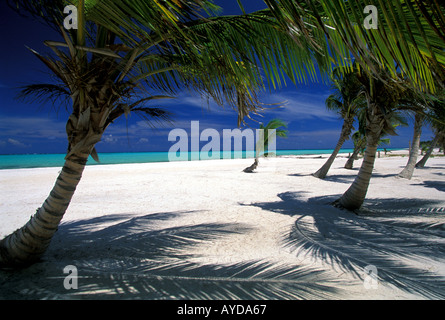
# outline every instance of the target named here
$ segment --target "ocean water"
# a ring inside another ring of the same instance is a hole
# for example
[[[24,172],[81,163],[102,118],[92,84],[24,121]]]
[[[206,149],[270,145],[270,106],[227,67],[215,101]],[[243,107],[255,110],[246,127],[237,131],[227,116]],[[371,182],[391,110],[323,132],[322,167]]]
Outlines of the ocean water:
[[[38,168],[47,167],[63,167],[65,154],[23,154],[21,155],[0,155],[0,169]],[[169,161],[169,152],[143,152],[139,153],[99,153],[100,164],[90,158],[87,165],[95,165],[141,163],[160,162],[165,162]],[[321,150],[279,150],[275,153],[279,156],[286,155],[307,155],[330,154],[334,150],[326,149]],[[221,152],[219,156],[211,158],[253,158],[252,152],[243,152],[237,153],[233,152],[226,153]],[[188,160],[199,160],[199,152],[188,152]],[[341,152],[352,152],[352,149],[342,149]]]

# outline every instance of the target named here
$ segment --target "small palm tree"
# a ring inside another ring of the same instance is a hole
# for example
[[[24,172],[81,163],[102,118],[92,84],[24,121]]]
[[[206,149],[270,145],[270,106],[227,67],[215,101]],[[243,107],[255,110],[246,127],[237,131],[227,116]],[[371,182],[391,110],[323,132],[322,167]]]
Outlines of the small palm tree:
[[[278,119],[274,119],[269,121],[265,127],[261,122],[260,127],[260,134],[256,146],[254,163],[250,166],[244,169],[243,171],[249,173],[253,172],[257,168],[259,164],[259,159],[261,155],[266,157],[270,155],[268,148],[269,148],[270,139],[274,140],[276,136],[281,137],[287,137],[287,129],[286,131],[287,126],[284,122]]]
[[[366,102],[362,93],[362,87],[356,76],[358,70],[356,69],[352,72],[346,73],[340,71],[340,68],[335,68],[332,77],[334,91],[336,92],[328,97],[326,101],[326,105],[327,109],[338,113],[343,119],[343,123],[341,133],[335,149],[322,167],[312,175],[321,179],[325,178],[331,166],[346,140],[350,137],[356,115],[359,109],[363,107]]]

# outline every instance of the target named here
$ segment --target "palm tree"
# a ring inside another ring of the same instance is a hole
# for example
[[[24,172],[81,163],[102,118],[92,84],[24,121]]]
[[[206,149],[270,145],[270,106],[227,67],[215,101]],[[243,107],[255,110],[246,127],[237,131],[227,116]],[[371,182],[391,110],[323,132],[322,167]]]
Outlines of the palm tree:
[[[344,168],[348,169],[352,169],[353,167],[354,160],[357,160],[358,153],[363,154],[366,148],[367,141],[366,136],[366,109],[361,109],[358,114],[358,118],[359,128],[352,136],[354,143],[354,149],[352,154],[347,161]],[[380,146],[383,144],[390,145],[390,139],[384,137],[393,133],[393,130],[400,126],[408,126],[406,119],[401,114],[397,113],[392,113],[390,121],[393,129],[389,132],[382,132],[381,138],[380,138],[378,146]]]
[[[326,105],[327,109],[338,113],[343,119],[343,123],[340,136],[336,146],[333,152],[322,167],[316,172],[313,175],[318,178],[324,179],[344,143],[350,137],[356,115],[359,108],[363,106],[363,97],[361,94],[361,85],[358,81],[356,75],[357,69],[355,72],[345,73],[336,68],[332,76],[333,86],[335,93],[329,96],[326,101]]]
[[[391,135],[396,134],[391,123],[391,119],[397,110],[398,103],[402,96],[406,93],[406,89],[397,90],[386,86],[384,82],[377,79],[368,79],[362,77],[363,85],[368,86],[365,90],[367,95],[368,105],[366,109],[366,124],[365,128],[366,136],[366,147],[362,164],[358,174],[352,185],[334,204],[337,206],[351,210],[359,209],[363,203],[365,199],[375,162],[377,150],[381,135],[386,132]]]
[[[271,10],[282,24],[303,34],[312,34],[318,30],[323,30],[334,54],[349,62],[352,56],[354,61],[360,65],[363,74],[359,77],[365,89],[367,101],[366,114],[366,131],[367,143],[363,163],[357,176],[350,188],[333,204],[351,210],[359,209],[364,202],[373,170],[378,142],[384,129],[391,130],[389,123],[390,116],[396,108],[398,99],[406,92],[412,90],[422,93],[434,93],[445,85],[445,53],[443,46],[445,35],[445,18],[443,14],[445,7],[437,2],[433,2],[428,9],[422,1],[403,1],[379,2],[378,13],[379,20],[377,29],[369,29],[363,27],[363,23],[368,17],[362,12],[369,3],[363,0],[352,1],[334,0],[265,0]],[[337,38],[341,38],[347,50],[336,46]]]
[[[349,157],[347,161],[344,166],[345,169],[352,169],[353,167],[354,161],[358,159],[358,157],[359,153],[363,153],[365,148],[366,142],[366,138],[364,134],[363,134],[358,130],[353,134],[352,135],[352,139],[354,144],[354,148],[352,153]]]
[[[445,106],[443,98],[435,99],[431,99],[430,104],[432,105],[431,112],[429,116],[427,116],[428,122],[432,128],[435,135],[429,146],[427,151],[420,161],[414,166],[417,168],[423,168],[431,155],[434,149],[438,145],[443,145],[445,140]]]
[[[262,109],[257,97],[257,91],[266,87],[275,88],[280,86],[286,74],[296,81],[304,81],[308,78],[314,79],[316,61],[322,66],[330,61],[329,55],[321,55],[310,50],[315,44],[300,45],[308,41],[303,37],[300,43],[294,42],[295,38],[282,31],[271,14],[264,12],[223,17],[215,15],[218,8],[209,0],[167,0],[163,1],[135,0],[71,1],[78,8],[78,29],[65,30],[61,25],[64,18],[63,9],[67,2],[63,0],[8,0],[19,12],[28,12],[33,16],[39,18],[59,32],[63,41],[44,41],[53,52],[53,56],[44,56],[32,49],[33,54],[45,64],[57,79],[57,84],[43,84],[28,86],[23,90],[24,94],[35,93],[39,98],[48,93],[54,100],[64,94],[71,99],[71,112],[66,125],[68,147],[64,165],[50,194],[43,204],[23,227],[3,239],[0,243],[0,265],[24,265],[38,260],[46,250],[70,202],[80,180],[89,156],[98,159],[95,146],[100,140],[108,126],[121,116],[134,112],[148,119],[164,119],[169,116],[165,111],[150,104],[155,100],[173,97],[180,90],[191,89],[221,105],[227,103],[238,111],[238,124],[242,123],[245,117]]]
[[[415,115],[414,124],[413,137],[411,145],[409,152],[409,156],[408,161],[406,165],[402,171],[398,175],[398,177],[403,178],[410,180],[412,177],[417,160],[419,152],[420,146],[420,140],[422,132],[422,129],[424,118],[423,114],[417,113]]]
[[[260,132],[258,140],[256,145],[255,152],[255,158],[254,163],[250,166],[244,169],[243,171],[249,173],[256,169],[259,164],[259,159],[262,153],[266,157],[270,155],[268,150],[269,144],[271,138],[275,139],[276,136],[281,137],[287,137],[287,130],[284,129],[288,127],[284,122],[278,119],[274,119],[269,121],[265,127],[261,122],[260,127]]]

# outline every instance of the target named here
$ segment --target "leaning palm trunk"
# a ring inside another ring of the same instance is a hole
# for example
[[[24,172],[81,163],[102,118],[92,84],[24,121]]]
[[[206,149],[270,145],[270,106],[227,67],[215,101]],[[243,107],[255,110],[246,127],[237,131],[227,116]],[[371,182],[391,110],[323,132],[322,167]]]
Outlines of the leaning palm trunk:
[[[88,159],[89,153],[75,153],[67,158],[63,167],[49,196],[43,204],[24,226],[8,236],[0,242],[0,266],[11,266],[26,265],[32,263],[41,258],[48,247],[53,236],[57,230],[58,226],[66,211],[73,195],[79,182]]]
[[[424,168],[425,165],[427,161],[431,155],[433,151],[436,146],[439,139],[439,135],[437,134],[436,134],[430,146],[425,154],[422,158],[415,166],[417,168]]]
[[[413,140],[410,151],[409,156],[408,162],[404,169],[397,175],[401,178],[411,179],[415,168],[419,152],[420,140],[422,129],[422,125],[423,117],[417,113],[415,117],[414,131]]]
[[[376,153],[378,146],[385,119],[377,105],[373,104],[368,112],[367,134],[367,143],[362,164],[358,174],[353,183],[349,188],[342,196],[342,197],[334,202],[334,205],[350,210],[355,210],[361,207],[365,199],[371,178],[376,156]]]
[[[353,168],[353,164],[356,159],[357,161],[358,155],[362,147],[362,144],[360,143],[358,143],[355,147],[352,154],[347,161],[344,167],[346,169],[351,169]]]
[[[337,144],[336,147],[333,152],[322,167],[316,172],[312,175],[320,179],[324,179],[342,147],[344,143],[349,137],[351,133],[353,126],[353,118],[351,119],[345,119],[343,123],[341,134]]]

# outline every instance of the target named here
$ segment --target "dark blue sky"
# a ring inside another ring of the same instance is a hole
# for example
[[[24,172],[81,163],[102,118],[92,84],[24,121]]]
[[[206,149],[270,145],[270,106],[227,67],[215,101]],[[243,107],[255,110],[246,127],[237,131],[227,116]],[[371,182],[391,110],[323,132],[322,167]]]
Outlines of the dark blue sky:
[[[58,39],[58,34],[39,22],[18,15],[1,2],[0,7],[0,31],[2,42],[0,53],[0,154],[45,153],[65,153],[67,144],[65,130],[65,124],[69,115],[63,106],[55,109],[51,104],[27,103],[17,100],[18,87],[26,84],[51,82],[51,75],[46,68],[25,46],[32,48],[41,53],[46,53],[49,49],[43,45],[43,41]],[[200,129],[213,128],[219,130],[237,128],[237,113],[228,107],[222,108],[212,103],[208,106],[198,95],[183,91],[177,99],[161,103],[165,108],[173,113],[174,124],[152,128],[136,115],[131,115],[128,119],[122,118],[108,128],[102,140],[97,146],[98,152],[120,152],[167,151],[174,142],[168,141],[168,133],[174,128],[190,129],[190,121],[200,120]],[[277,139],[277,149],[331,149],[335,147],[343,121],[334,113],[326,111],[324,101],[331,92],[328,86],[319,83],[295,86],[289,80],[286,88],[270,93],[264,93],[260,96],[265,103],[287,102],[284,108],[267,111],[262,118],[256,117],[256,119],[266,122],[274,118],[279,118],[288,123],[289,136],[287,139]],[[412,134],[412,127],[399,129],[399,136],[391,138],[391,147],[407,147]],[[224,9],[223,14],[233,14],[240,13],[236,0],[217,1]],[[264,4],[259,0],[244,1],[246,10],[251,11],[263,8]],[[422,139],[426,140],[431,138],[431,132],[425,128]],[[257,128],[257,123],[249,121],[249,125]],[[349,140],[344,147],[351,148],[352,144]]]

